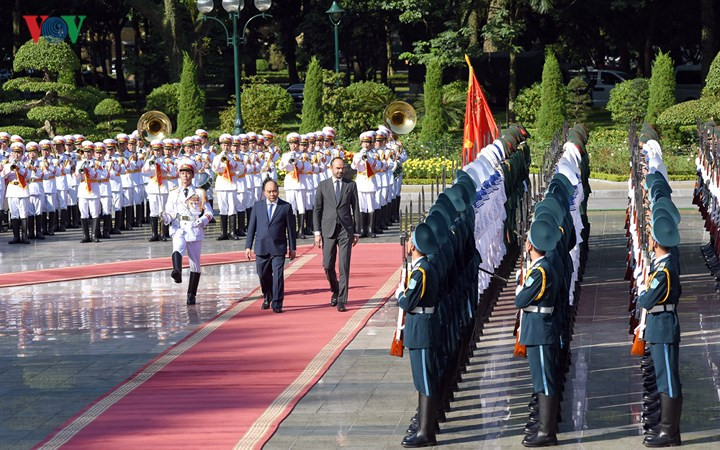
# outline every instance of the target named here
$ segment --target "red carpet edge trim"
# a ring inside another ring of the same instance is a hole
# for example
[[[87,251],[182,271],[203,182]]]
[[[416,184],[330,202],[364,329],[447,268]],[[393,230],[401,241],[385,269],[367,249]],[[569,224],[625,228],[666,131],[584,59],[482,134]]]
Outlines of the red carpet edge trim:
[[[311,361],[301,373],[270,405],[255,421],[244,435],[235,445],[234,450],[259,449],[272,437],[279,425],[291,412],[297,404],[318,381],[322,377],[339,355],[355,337],[365,325],[373,314],[383,305],[393,292],[393,288],[400,278],[401,268],[398,268],[375,294],[372,298],[365,303]]]
[[[60,430],[44,443],[36,448],[43,449],[57,449],[69,441],[84,428],[91,423],[105,411],[152,377],[170,363],[202,340],[233,317],[253,304],[255,300],[243,301],[251,298],[259,289],[259,285],[240,301],[219,314],[212,320],[196,330],[157,357],[113,390],[90,405],[79,414],[62,425]],[[316,256],[318,254],[304,254],[293,262],[285,271],[285,278],[289,277]]]

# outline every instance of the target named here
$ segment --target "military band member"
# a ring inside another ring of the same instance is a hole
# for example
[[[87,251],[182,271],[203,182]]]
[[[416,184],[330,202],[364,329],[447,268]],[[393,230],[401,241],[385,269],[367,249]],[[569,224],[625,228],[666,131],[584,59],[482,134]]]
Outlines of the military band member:
[[[123,168],[120,175],[121,181],[121,197],[122,219],[119,229],[122,231],[132,231],[135,221],[134,194],[133,175],[138,168],[137,163],[133,161],[134,153],[129,150],[129,135],[122,133],[116,135],[116,138],[118,146],[117,153]]]
[[[305,170],[305,164],[299,151],[301,136],[297,133],[288,133],[286,138],[289,145],[289,152],[283,157],[280,168],[286,172],[284,187],[287,202],[292,206],[293,212],[296,216],[296,220],[298,228],[298,238],[304,239],[305,235],[302,232],[302,226],[306,210],[305,205],[305,186],[301,183],[300,173]]]
[[[373,136],[370,132],[365,132],[360,135],[360,139],[362,148],[354,157],[351,166],[357,173],[356,182],[358,187],[361,215],[361,221],[360,226],[362,230],[360,238],[368,237],[375,238],[376,234],[373,228],[374,218],[374,212],[377,208],[375,194],[377,187],[375,177],[374,157],[371,151]]]
[[[83,141],[82,146],[83,156],[77,161],[76,166],[75,177],[79,181],[77,191],[83,237],[80,243],[99,242],[98,235],[100,231],[100,222],[99,218],[101,210],[100,199],[100,190],[98,180],[100,179],[101,173],[97,170],[93,159],[94,145],[91,141]]]
[[[673,262],[671,250],[679,245],[680,239],[676,224],[668,217],[658,217],[654,214],[649,245],[655,255],[651,268],[652,272],[645,292],[640,294],[636,304],[648,311],[644,339],[649,343],[654,367],[657,389],[660,395],[660,429],[644,438],[643,444],[648,447],[663,447],[681,445],[679,424],[682,410],[682,386],[679,375],[679,353],[680,331],[677,309],[681,291],[678,265]]]
[[[70,221],[68,191],[68,179],[72,173],[70,162],[69,153],[65,153],[67,148],[74,145],[74,139],[73,135],[64,135],[65,145],[55,145],[55,154],[52,158],[57,170],[54,178],[56,193],[55,197],[56,201],[55,207],[57,214],[57,218],[53,230],[55,231],[64,232],[67,227],[71,225]],[[45,159],[46,149],[43,149],[41,144],[41,150]],[[47,157],[50,157],[51,149],[47,149],[48,154]]]
[[[422,447],[435,445],[435,416],[437,408],[438,382],[437,369],[434,364],[437,358],[435,354],[438,342],[434,342],[433,337],[438,336],[439,322],[434,314],[438,299],[439,282],[435,267],[428,261],[428,256],[438,251],[437,241],[430,226],[425,223],[420,223],[413,233],[410,245],[412,256],[411,270],[407,277],[407,285],[402,281],[395,294],[399,305],[406,313],[404,339],[403,344],[409,351],[414,387],[419,392],[418,405],[418,426],[416,432],[406,437],[402,442],[403,446],[409,448]]]
[[[123,195],[122,176],[125,172],[125,168],[120,160],[120,156],[116,153],[117,149],[117,141],[114,139],[106,139],[102,142],[106,145],[107,153],[103,162],[107,171],[111,189],[111,208],[114,214],[114,227],[112,224],[112,217],[110,217],[108,228],[109,228],[109,234],[121,234],[120,228],[122,223],[123,201]]]
[[[195,170],[195,164],[189,159],[183,159],[179,164],[179,186],[171,190],[162,217],[165,224],[169,226],[173,241],[173,248],[172,259],[173,267],[171,275],[176,283],[182,283],[182,255],[187,252],[190,265],[190,276],[186,303],[193,306],[196,302],[196,297],[201,271],[201,249],[206,227],[212,218],[213,214],[205,193],[205,188],[192,186]],[[209,180],[206,174],[202,174],[198,183],[205,187]]]
[[[163,144],[161,140],[157,139],[151,142],[151,147],[153,154],[147,158],[142,169],[142,173],[148,176],[147,192],[150,209],[150,220],[152,231],[152,236],[147,240],[154,242],[161,240],[159,228],[159,216],[164,208],[168,193],[168,185],[164,177],[168,176],[168,169],[162,156]],[[163,236],[162,240],[166,240]]]
[[[37,158],[39,149],[38,143],[34,142],[28,142],[26,146],[27,166],[29,174],[26,178],[28,184],[29,198],[28,225],[28,238],[33,239],[44,239],[43,234],[42,226],[45,222],[44,217],[45,194],[43,184],[46,173],[40,166],[40,162]]]
[[[237,163],[231,152],[231,148],[233,141],[232,135],[227,134],[222,134],[219,139],[221,150],[219,154],[212,159],[212,169],[217,175],[214,188],[214,194],[218,201],[221,221],[221,232],[216,240],[227,240],[232,237],[228,234],[228,222],[230,222],[230,231],[234,236],[235,220],[237,208],[236,202],[237,200],[237,189],[235,173],[238,169]]]
[[[29,244],[28,233],[28,215],[30,210],[29,199],[30,196],[27,184],[27,180],[31,174],[24,160],[25,145],[21,142],[15,141],[10,146],[10,156],[7,163],[3,167],[2,176],[7,187],[5,195],[8,201],[13,238],[8,244],[15,244],[20,243]]]
[[[539,413],[539,425],[536,433],[527,435],[522,442],[523,446],[532,447],[557,445],[556,429],[557,415],[559,406],[558,377],[556,365],[559,348],[559,334],[554,324],[553,316],[559,283],[556,273],[557,267],[551,267],[544,253],[554,250],[561,236],[558,227],[542,220],[533,220],[525,246],[531,260],[531,267],[525,275],[523,284],[518,286],[516,293],[515,306],[521,309],[520,330],[519,343],[526,346],[533,388],[533,393],[537,394]]]

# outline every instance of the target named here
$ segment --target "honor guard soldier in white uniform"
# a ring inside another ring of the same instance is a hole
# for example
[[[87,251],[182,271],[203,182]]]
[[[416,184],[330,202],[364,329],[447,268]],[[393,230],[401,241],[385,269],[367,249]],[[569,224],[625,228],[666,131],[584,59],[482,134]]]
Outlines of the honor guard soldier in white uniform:
[[[145,177],[142,171],[145,160],[145,153],[140,147],[141,143],[135,132],[128,137],[128,152],[130,153],[129,160],[133,163],[135,168],[131,173],[131,178],[133,186],[132,199],[132,203],[135,207],[133,227],[140,227],[143,223],[147,223],[145,219],[148,213],[145,210],[145,204],[147,197],[146,190]]]
[[[101,213],[103,224],[96,237],[110,239],[110,228],[112,224],[112,214],[113,210],[112,201],[112,192],[110,184],[108,165],[105,159],[106,147],[105,142],[95,142],[95,169],[100,175],[98,181],[100,196]]]
[[[229,238],[235,240],[239,239],[239,236],[245,236],[245,224],[246,206],[248,202],[246,198],[249,194],[246,188],[246,183],[247,169],[244,163],[244,152],[241,152],[241,143],[244,135],[233,136],[232,155],[234,166],[233,178],[235,185],[235,196],[234,227],[230,226]]]
[[[148,239],[151,242],[161,241],[159,230],[159,216],[164,208],[168,193],[168,186],[167,182],[164,178],[170,174],[162,154],[161,155],[163,144],[161,140],[157,139],[151,142],[152,155],[148,156],[141,172],[149,177],[146,191],[147,191],[150,208],[150,219],[152,231],[152,237]]]
[[[172,263],[173,267],[171,275],[176,283],[182,283],[182,256],[187,250],[190,266],[190,276],[187,295],[187,305],[194,305],[201,272],[201,249],[206,227],[212,218],[213,213],[206,196],[204,186],[211,184],[207,174],[200,173],[198,183],[201,187],[194,187],[192,182],[194,177],[195,166],[192,160],[184,159],[179,164],[180,182],[179,186],[171,190],[162,217],[165,224],[170,226],[173,243]]]
[[[128,149],[129,141],[129,135],[122,133],[116,135],[116,139],[118,144],[117,154],[123,167],[121,174],[121,198],[122,218],[119,229],[122,231],[132,231],[135,218],[134,220],[133,183],[132,177],[135,170],[139,170],[136,163],[131,158],[135,155]]]
[[[8,201],[13,238],[8,244],[15,244],[20,243],[29,244],[28,233],[29,195],[27,179],[30,173],[24,160],[24,156],[25,147],[23,143],[15,141],[10,146],[10,156],[7,163],[3,167],[2,174],[6,187],[6,191],[5,195]]]
[[[111,192],[111,209],[114,215],[114,227],[112,223],[112,215],[109,219],[108,232],[110,235],[115,234],[121,234],[120,227],[122,221],[123,191],[121,178],[125,171],[125,167],[121,162],[117,153],[117,141],[114,139],[106,139],[103,141],[107,150],[103,163],[105,168],[108,172],[108,178],[110,182]]]
[[[35,225],[37,230],[43,230],[35,234],[37,239],[43,239],[42,235],[54,235],[54,231],[60,231],[65,229],[62,219],[57,225],[57,206],[59,202],[59,198],[56,179],[60,178],[65,179],[65,174],[61,175],[62,171],[58,164],[59,160],[52,155],[53,143],[48,140],[41,140],[38,145],[42,154],[38,161],[39,166],[43,173],[42,182],[42,187],[45,197],[43,201],[43,213],[35,216]],[[59,151],[58,155],[62,155],[65,146],[62,143],[55,148]],[[32,239],[32,224],[30,224],[30,234]],[[45,216],[49,212],[49,218]],[[33,218],[29,218],[31,223]]]
[[[101,210],[100,199],[100,188],[98,183],[101,173],[95,169],[95,163],[93,159],[94,145],[91,141],[84,141],[82,145],[83,156],[77,161],[76,166],[75,176],[78,181],[77,191],[83,237],[80,243],[99,242],[98,236],[100,228],[100,220],[99,218]]]
[[[73,147],[74,143],[74,139],[73,135],[64,135],[65,144],[60,146],[56,146],[56,154],[53,159],[56,163],[57,168],[55,177],[56,197],[57,203],[55,206],[58,213],[57,227],[54,231],[64,232],[66,228],[71,226],[69,207],[68,178],[71,178],[72,172],[70,159],[72,154],[67,149]],[[41,152],[46,155],[41,143]]]
[[[26,178],[29,193],[28,228],[28,238],[35,239],[39,234],[40,239],[44,239],[42,227],[45,223],[44,216],[45,195],[43,185],[44,179],[49,172],[46,173],[40,166],[40,162],[37,157],[38,156],[39,146],[37,142],[28,142],[26,146],[27,168],[29,173]]]
[[[371,147],[373,138],[371,132],[365,132],[360,135],[360,139],[362,148],[354,157],[351,166],[357,173],[356,181],[358,189],[361,217],[361,222],[360,226],[362,229],[361,238],[369,237],[373,238],[377,237],[373,229],[374,213],[376,206],[376,202],[375,193],[377,190],[374,165],[375,161],[371,151]]]
[[[0,174],[3,170],[3,166],[9,158],[10,154],[9,148],[10,136],[8,132],[0,132]],[[9,223],[7,213],[4,207],[6,186],[4,181],[0,183],[0,232],[5,232]]]
[[[215,181],[214,194],[218,201],[221,221],[221,233],[216,240],[226,240],[230,239],[228,232],[229,221],[233,236],[234,234],[235,225],[236,203],[236,187],[234,174],[237,169],[237,164],[231,152],[232,136],[228,134],[222,134],[219,139],[221,150],[219,154],[212,159],[212,169],[217,175]]]
[[[286,139],[289,145],[289,152],[282,155],[281,162],[279,168],[287,172],[284,183],[285,199],[292,206],[293,212],[296,216],[296,221],[299,231],[298,238],[303,239],[306,237],[301,230],[305,212],[304,187],[301,182],[300,173],[304,171],[305,165],[299,152],[299,148],[301,136],[297,133],[293,132],[288,134]]]

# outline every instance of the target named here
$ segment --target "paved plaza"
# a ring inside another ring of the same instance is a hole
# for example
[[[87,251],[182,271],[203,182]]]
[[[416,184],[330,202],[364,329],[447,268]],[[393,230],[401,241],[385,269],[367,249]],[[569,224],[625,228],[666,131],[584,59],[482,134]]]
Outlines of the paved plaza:
[[[243,263],[204,267],[196,308],[184,306],[186,284],[175,285],[166,271],[1,289],[0,312],[0,449],[29,449],[43,440],[48,434],[174,344],[257,287],[254,263]],[[591,232],[590,249],[572,343],[572,362],[563,399],[559,438],[563,446],[574,448],[639,448],[641,443],[639,358],[630,356],[627,309],[628,282],[624,280],[625,246],[623,199],[608,193],[603,199],[620,207],[590,211]],[[264,448],[398,448],[418,400],[410,379],[409,359],[389,357],[388,352],[397,311],[391,301],[384,305],[284,421]],[[520,448],[530,386],[527,361],[512,357],[514,310],[511,296],[502,295],[485,329],[438,438],[438,445],[450,448]],[[720,299],[698,249],[707,239],[697,210],[683,209],[681,257],[683,293],[679,311],[682,331],[681,374],[685,399],[681,426],[684,445],[694,449],[720,447]],[[169,256],[171,243],[147,244],[148,226],[103,243],[80,245],[78,230],[59,234],[41,245],[15,246],[0,245],[0,264],[6,272]],[[243,241],[216,241],[217,224],[205,244],[205,253],[243,250]],[[397,241],[397,230],[393,230],[376,241]]]

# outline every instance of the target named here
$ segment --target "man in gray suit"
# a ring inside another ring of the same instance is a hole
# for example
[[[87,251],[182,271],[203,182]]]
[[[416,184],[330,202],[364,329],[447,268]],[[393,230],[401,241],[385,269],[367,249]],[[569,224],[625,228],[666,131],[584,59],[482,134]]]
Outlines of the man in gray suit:
[[[319,248],[323,249],[323,266],[332,292],[331,306],[337,306],[338,311],[342,312],[346,311],[351,253],[351,248],[357,244],[359,237],[359,228],[360,210],[356,183],[343,177],[345,164],[342,158],[336,157],[331,162],[331,169],[333,176],[319,183],[317,187],[313,215],[315,243]],[[338,246],[340,251],[339,267],[340,271],[340,279],[338,283],[335,269]]]

